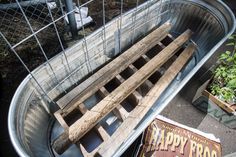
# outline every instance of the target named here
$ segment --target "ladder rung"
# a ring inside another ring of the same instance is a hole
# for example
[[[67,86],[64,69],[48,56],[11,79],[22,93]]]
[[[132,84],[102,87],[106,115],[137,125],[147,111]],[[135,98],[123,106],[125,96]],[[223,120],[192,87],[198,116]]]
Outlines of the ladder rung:
[[[125,119],[128,115],[129,113],[120,105],[118,105],[113,111],[113,112],[119,119],[124,120],[125,120]],[[110,94],[109,93],[106,89],[107,88],[104,87],[100,88],[99,93],[101,96],[105,97]]]

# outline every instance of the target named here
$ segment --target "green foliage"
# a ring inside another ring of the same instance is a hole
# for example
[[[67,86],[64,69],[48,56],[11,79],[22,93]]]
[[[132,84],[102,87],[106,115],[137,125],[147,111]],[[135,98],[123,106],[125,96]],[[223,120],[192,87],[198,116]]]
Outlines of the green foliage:
[[[219,64],[213,72],[214,76],[213,75],[213,79],[209,87],[211,93],[219,98],[224,101],[230,104],[236,104],[236,52],[236,35],[232,35],[229,39],[229,43],[228,43],[225,45],[232,49],[232,51],[227,50],[226,52],[222,53],[219,57]]]

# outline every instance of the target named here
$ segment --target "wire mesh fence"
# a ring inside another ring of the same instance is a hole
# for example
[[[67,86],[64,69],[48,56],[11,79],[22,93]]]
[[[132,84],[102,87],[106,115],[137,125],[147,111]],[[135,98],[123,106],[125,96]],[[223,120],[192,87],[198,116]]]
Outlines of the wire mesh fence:
[[[158,2],[162,3],[162,0],[150,0],[146,6],[146,11],[142,18],[144,22],[140,23],[137,23],[137,14],[139,6],[147,0],[63,0],[30,0],[26,1],[18,0],[6,0],[0,2],[0,50],[1,72],[4,77],[11,70],[7,67],[2,65],[8,62],[13,63],[17,62],[17,65],[22,64],[24,68],[32,77],[41,91],[41,93],[48,98],[46,99],[52,101],[49,95],[45,90],[41,83],[33,76],[32,71],[38,66],[43,63],[48,66],[49,71],[48,75],[52,78],[52,82],[58,85],[53,88],[57,88],[66,93],[67,87],[63,87],[63,84],[66,79],[73,79],[79,69],[76,67],[71,67],[67,58],[66,49],[73,46],[79,40],[83,42],[83,51],[86,63],[86,67],[88,71],[93,71],[90,60],[94,56],[98,55],[89,48],[87,44],[91,45],[86,37],[99,28],[102,28],[103,51],[106,53],[107,49],[109,46],[106,35],[106,24],[117,16],[117,31],[113,38],[120,43],[114,47],[115,54],[120,53],[122,49],[122,35],[123,27],[126,25],[123,21],[123,14],[132,9],[136,9],[132,14],[132,33],[131,38],[133,44],[136,29],[140,29],[145,24],[156,19],[162,15],[161,10],[162,5],[158,9],[154,15],[149,14],[149,7]],[[67,77],[63,79],[56,75],[55,69],[48,60],[59,53],[65,59],[64,68],[67,72]],[[73,83],[78,84],[75,79]]]
[[[71,10],[69,10],[65,2],[69,3],[68,0],[64,1],[58,0],[53,1],[49,0],[39,0],[23,1],[7,0],[0,3],[0,30],[9,42],[11,44],[12,48],[16,48],[16,50],[20,51],[27,48],[37,46],[37,44],[45,45],[45,43],[48,39],[50,41],[59,38],[63,38],[59,40],[61,40],[70,38],[71,36],[66,36],[65,32],[70,33],[76,31],[74,35],[87,35],[122,13],[144,2],[144,0],[140,1],[133,0],[129,1],[127,0],[123,2],[123,0],[119,1],[108,0],[98,1],[92,0],[88,1],[84,0],[80,1],[74,1],[70,0]],[[73,26],[76,21],[70,21],[70,15],[73,15],[72,18],[78,18],[73,20],[79,20],[86,25],[86,23],[79,19],[75,13],[80,13],[84,6],[89,8],[89,14],[93,20],[92,26],[88,27],[79,27],[77,22],[77,28],[73,28]],[[0,43],[0,48],[2,55],[7,55],[8,52],[2,39]],[[36,41],[32,40],[27,40],[32,37],[35,37]],[[38,44],[36,40],[41,40]],[[68,27],[72,27],[69,31]],[[83,32],[77,30],[81,30],[82,28]],[[67,47],[64,44],[63,47]]]
[[[2,33],[15,49],[16,47],[18,51],[31,47],[36,47],[37,45],[34,40],[30,40],[24,41],[37,31],[41,30],[45,33],[37,34],[38,39],[45,41],[53,39],[55,35],[53,27],[47,27],[47,31],[44,27],[52,22],[52,18],[51,18],[49,13],[50,11],[53,18],[57,18],[62,15],[62,11],[59,7],[55,6],[57,3],[52,3],[49,7],[47,2],[42,0],[30,1],[19,1],[21,2],[11,0],[8,3],[0,5],[0,30]],[[63,22],[58,23],[59,32],[63,32]],[[6,48],[5,50],[2,41],[0,46],[2,54],[3,52],[6,56]],[[44,45],[44,43],[41,44]]]

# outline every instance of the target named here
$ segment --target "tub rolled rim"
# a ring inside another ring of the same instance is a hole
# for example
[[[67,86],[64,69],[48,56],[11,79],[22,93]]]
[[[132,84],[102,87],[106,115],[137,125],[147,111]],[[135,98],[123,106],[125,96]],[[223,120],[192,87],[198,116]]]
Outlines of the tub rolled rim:
[[[14,148],[18,154],[20,156],[24,157],[29,156],[25,150],[22,146],[17,135],[17,130],[15,125],[16,121],[16,114],[15,116],[17,109],[17,102],[20,95],[22,91],[25,86],[30,80],[30,75],[27,75],[24,79],[20,84],[17,89],[11,101],[8,114],[8,129],[10,137],[11,143],[12,143]]]

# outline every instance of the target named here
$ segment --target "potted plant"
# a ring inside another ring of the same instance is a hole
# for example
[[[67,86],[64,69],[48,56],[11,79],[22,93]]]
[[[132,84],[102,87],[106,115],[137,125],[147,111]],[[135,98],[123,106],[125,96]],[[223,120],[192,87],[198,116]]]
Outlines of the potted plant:
[[[205,112],[212,114],[215,116],[214,114],[222,115],[222,116],[228,113],[234,113],[236,116],[236,34],[229,37],[227,45],[225,45],[227,49],[227,50],[219,56],[215,66],[214,66],[211,74],[212,74],[211,78],[199,87],[193,99],[193,105]],[[220,107],[218,110],[216,106]],[[223,109],[222,111],[220,110]],[[236,127],[236,122],[235,125]]]
[[[209,99],[225,110],[230,113],[235,112],[236,106],[236,35],[232,35],[229,39],[229,43],[225,45],[229,47],[229,49],[220,55],[217,64],[216,68],[214,68],[213,73],[213,75],[209,82],[209,83],[206,88],[207,89],[203,91],[203,95],[207,96]]]
[[[206,113],[212,117],[225,125],[230,128],[235,129],[236,127],[236,70],[236,35],[232,35],[229,39],[227,44],[225,45],[227,50],[220,55],[219,56],[215,66],[214,65],[211,71],[211,75],[209,79],[202,84],[197,90],[192,102],[193,105],[200,110]]]

